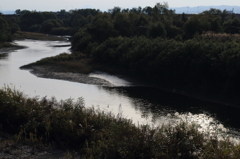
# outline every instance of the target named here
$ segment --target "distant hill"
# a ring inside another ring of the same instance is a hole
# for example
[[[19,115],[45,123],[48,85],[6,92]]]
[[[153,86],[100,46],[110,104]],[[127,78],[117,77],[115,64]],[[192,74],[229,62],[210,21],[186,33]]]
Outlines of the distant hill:
[[[184,13],[189,14],[197,14],[202,12],[206,10],[209,10],[211,8],[219,9],[223,11],[224,10],[226,9],[228,11],[232,11],[233,9],[234,13],[238,13],[239,15],[240,11],[240,6],[232,6],[222,5],[220,6],[202,6],[190,7],[184,6],[186,7],[170,7],[170,9],[174,9],[178,15],[179,14],[180,14],[184,12]]]
[[[91,6],[89,5],[85,5],[80,8],[82,9],[90,9],[88,8],[93,9],[95,9]]]
[[[14,14],[16,12],[14,11],[2,11],[3,14]]]

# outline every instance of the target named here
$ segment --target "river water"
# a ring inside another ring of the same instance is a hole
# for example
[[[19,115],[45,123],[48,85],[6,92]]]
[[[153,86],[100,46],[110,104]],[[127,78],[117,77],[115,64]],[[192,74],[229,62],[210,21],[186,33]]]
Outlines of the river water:
[[[186,120],[189,122],[194,122],[199,124],[201,130],[220,130],[232,136],[239,136],[240,125],[238,121],[239,117],[238,113],[239,109],[220,105],[202,101],[192,98],[168,92],[163,91],[157,88],[138,85],[121,77],[113,76],[100,72],[92,73],[88,76],[104,79],[112,83],[115,87],[108,87],[85,84],[60,80],[41,78],[37,77],[29,72],[28,70],[20,70],[19,67],[34,62],[43,58],[57,55],[64,52],[69,52],[69,47],[53,47],[57,45],[66,45],[70,42],[62,41],[49,41],[27,40],[19,40],[14,42],[22,46],[26,46],[26,48],[4,53],[0,53],[0,86],[3,87],[6,85],[10,86],[25,93],[28,97],[33,97],[37,96],[42,97],[46,96],[50,99],[53,95],[58,100],[71,98],[76,99],[80,97],[84,98],[86,108],[87,107],[91,107],[113,113],[115,115],[130,119],[137,124],[149,124],[153,125],[174,123],[178,120]]]

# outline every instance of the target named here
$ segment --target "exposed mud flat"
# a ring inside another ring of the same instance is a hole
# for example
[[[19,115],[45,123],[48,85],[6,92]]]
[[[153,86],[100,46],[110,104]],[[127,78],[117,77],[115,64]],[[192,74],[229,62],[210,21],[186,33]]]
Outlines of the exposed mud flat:
[[[69,81],[82,83],[87,84],[103,86],[107,86],[109,87],[114,86],[114,85],[106,80],[94,77],[89,77],[89,75],[87,74],[78,73],[66,72],[56,72],[52,70],[50,66],[32,66],[27,69],[30,69],[30,72],[38,77],[54,79],[65,80]]]

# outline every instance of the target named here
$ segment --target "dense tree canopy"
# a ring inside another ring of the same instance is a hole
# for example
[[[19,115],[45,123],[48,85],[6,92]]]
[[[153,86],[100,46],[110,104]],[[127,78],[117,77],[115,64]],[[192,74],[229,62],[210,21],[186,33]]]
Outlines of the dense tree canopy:
[[[28,31],[41,32],[51,34],[58,34],[62,35],[66,34],[73,35],[81,28],[88,27],[87,32],[92,35],[93,38],[98,41],[103,41],[110,37],[121,36],[125,37],[144,36],[151,38],[160,37],[180,39],[188,40],[192,38],[196,35],[200,35],[205,32],[211,31],[217,33],[223,33],[223,32],[232,34],[239,33],[239,29],[240,27],[238,18],[232,18],[235,16],[230,14],[225,10],[223,11],[212,8],[199,14],[189,16],[183,13],[182,15],[174,13],[176,11],[169,9],[168,3],[162,2],[164,3],[158,3],[152,7],[148,6],[144,8],[141,7],[128,9],[129,8],[122,9],[118,6],[108,10],[108,12],[101,12],[100,10],[92,9],[79,9],[67,11],[63,10],[56,12],[40,12],[16,9],[15,13],[20,16],[18,23],[23,31]],[[58,22],[56,23],[57,18]]]
[[[12,36],[14,33],[20,29],[18,25],[13,23],[7,19],[4,15],[0,14],[0,43],[8,41],[11,41],[12,40]]]

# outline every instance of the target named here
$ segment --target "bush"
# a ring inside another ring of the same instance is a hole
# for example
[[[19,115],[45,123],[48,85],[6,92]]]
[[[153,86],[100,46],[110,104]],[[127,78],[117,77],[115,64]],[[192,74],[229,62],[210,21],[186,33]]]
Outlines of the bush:
[[[237,81],[239,77],[240,73],[239,65],[237,61],[239,61],[239,52],[240,48],[237,42],[233,40],[227,41],[214,38],[194,39],[183,42],[182,41],[168,40],[159,38],[153,39],[149,39],[145,37],[133,38],[119,37],[117,38],[111,38],[107,40],[94,49],[91,54],[96,61],[104,63],[105,65],[109,65],[119,69],[122,69],[136,77],[141,77],[141,79],[147,79],[160,83],[164,81],[182,84],[188,87],[193,87],[205,91],[235,94],[240,91],[240,87]]]
[[[70,35],[71,33],[71,28],[61,27],[59,28],[52,28],[51,33],[51,34],[56,35]]]
[[[41,28],[40,31],[44,33],[51,33],[52,29],[55,28],[60,28],[62,26],[62,22],[60,20],[50,19],[45,21],[44,21],[42,25],[41,24]]]

